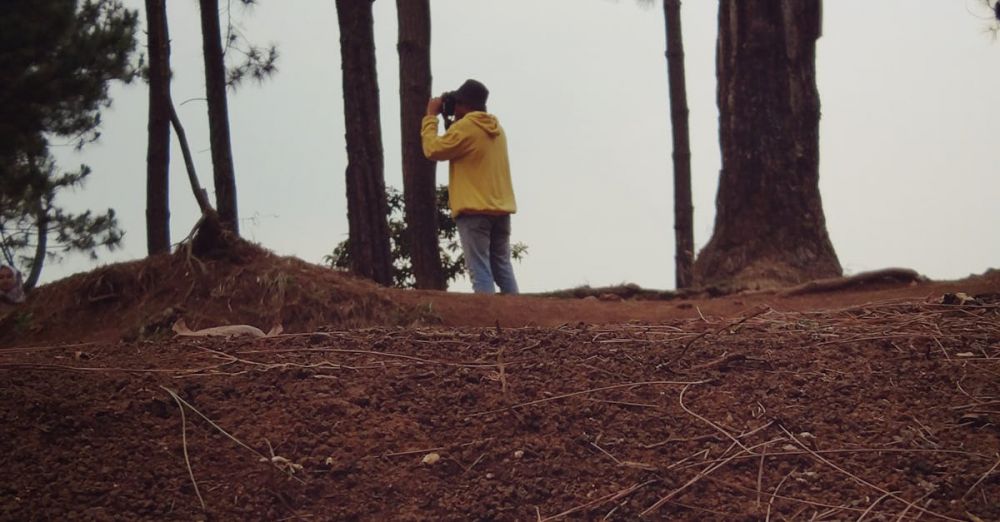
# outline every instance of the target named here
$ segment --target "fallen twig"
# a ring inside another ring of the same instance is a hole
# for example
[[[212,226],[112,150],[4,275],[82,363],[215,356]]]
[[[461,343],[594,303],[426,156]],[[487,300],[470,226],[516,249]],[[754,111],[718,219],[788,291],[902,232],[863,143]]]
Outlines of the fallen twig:
[[[182,445],[185,462],[192,482],[193,487],[201,505],[203,511],[207,510],[205,502],[201,494],[196,480],[193,471],[190,461],[188,452],[186,436],[186,417],[183,406],[180,399],[176,394],[169,390],[167,390],[174,399],[180,409],[182,429]]]
[[[565,517],[571,514],[591,508],[608,502],[612,502],[630,494],[639,489],[657,481],[651,480],[646,482],[634,485],[616,492],[604,496],[582,505],[570,509],[549,517],[540,520],[540,522],[546,522]]]
[[[244,448],[255,454],[258,458],[268,462],[276,469],[287,475],[291,478],[301,483],[305,483],[303,480],[297,477],[292,473],[276,464],[273,460],[260,452],[244,443],[232,435],[198,410],[192,405],[177,395],[177,393],[165,387],[161,386],[159,387],[164,390],[172,396],[176,401],[185,406],[205,420],[213,427],[228,438]]]
[[[1000,460],[998,460],[993,466],[982,475],[968,490],[961,498],[964,499],[970,495],[975,488],[981,483],[1000,466]],[[1000,454],[997,454],[997,457],[1000,457]]]
[[[920,507],[902,497],[858,476],[847,471],[821,456],[814,451],[810,449],[779,424],[779,428],[793,441],[816,459],[822,463],[853,479],[859,483],[882,493],[888,494],[891,497],[903,503],[924,513],[944,519],[959,522],[965,522],[960,520]]]
[[[692,382],[680,381],[646,381],[644,382],[637,382],[614,385],[574,392],[517,404],[504,408],[469,414],[470,417],[487,415],[497,413],[553,401],[581,395],[614,389],[642,386],[663,385],[682,385],[701,384],[709,381],[696,381]]]

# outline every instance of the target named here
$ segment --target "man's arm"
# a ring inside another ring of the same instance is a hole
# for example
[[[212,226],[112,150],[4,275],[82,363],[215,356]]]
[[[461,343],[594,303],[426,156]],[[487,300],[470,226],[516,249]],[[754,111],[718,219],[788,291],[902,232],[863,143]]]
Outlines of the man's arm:
[[[426,114],[422,121],[421,132],[422,143],[424,155],[429,159],[439,161],[450,160],[461,156],[469,152],[470,140],[468,134],[462,131],[462,126],[457,122],[450,127],[443,135],[438,135],[438,115],[442,103],[440,98],[433,98],[428,102]]]

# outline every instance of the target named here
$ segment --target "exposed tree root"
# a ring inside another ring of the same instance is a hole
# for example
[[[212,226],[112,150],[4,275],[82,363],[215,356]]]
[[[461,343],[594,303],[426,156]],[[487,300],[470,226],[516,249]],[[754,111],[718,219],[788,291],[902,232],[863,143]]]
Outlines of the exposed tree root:
[[[925,281],[928,279],[911,269],[899,268],[887,268],[879,270],[860,273],[852,276],[814,280],[781,291],[777,294],[782,297],[835,291],[859,287],[867,284],[880,283],[890,283],[907,284]]]

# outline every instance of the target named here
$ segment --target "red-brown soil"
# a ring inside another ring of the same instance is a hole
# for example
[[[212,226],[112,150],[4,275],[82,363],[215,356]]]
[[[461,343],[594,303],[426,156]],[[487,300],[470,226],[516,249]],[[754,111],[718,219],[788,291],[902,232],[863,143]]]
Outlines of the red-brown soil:
[[[236,262],[189,260],[183,253],[105,268],[42,287],[21,308],[0,310],[0,466],[6,472],[0,488],[0,520],[564,520],[1000,520],[1000,274],[994,271],[964,281],[887,284],[787,297],[772,293],[652,301],[490,297],[381,289],[341,273],[261,252]],[[262,339],[172,338],[168,326],[181,316],[193,328],[241,323],[267,328],[280,321],[287,334]],[[941,303],[945,293],[980,295],[977,301]]]

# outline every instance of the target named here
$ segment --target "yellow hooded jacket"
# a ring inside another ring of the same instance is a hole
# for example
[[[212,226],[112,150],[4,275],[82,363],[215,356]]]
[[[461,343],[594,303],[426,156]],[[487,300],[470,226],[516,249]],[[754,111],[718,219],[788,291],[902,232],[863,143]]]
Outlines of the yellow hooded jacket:
[[[467,114],[450,126],[443,135],[438,136],[438,117],[429,115],[423,118],[421,131],[423,151],[428,159],[439,161],[450,160],[449,171],[449,205],[454,218],[464,213],[509,214],[516,212],[516,203],[512,185],[505,134],[496,117],[485,112],[475,111]]]

